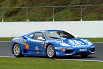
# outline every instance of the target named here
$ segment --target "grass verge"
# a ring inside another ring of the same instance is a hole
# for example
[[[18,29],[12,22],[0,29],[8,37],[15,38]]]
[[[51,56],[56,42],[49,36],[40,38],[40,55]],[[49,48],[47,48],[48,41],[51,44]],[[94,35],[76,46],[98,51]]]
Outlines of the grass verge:
[[[92,42],[103,42],[103,38],[85,38],[91,41]]]
[[[23,69],[69,69],[67,68],[72,69],[102,69],[103,67],[103,63],[99,62],[87,62],[75,61],[71,61],[57,60],[42,59],[32,59],[18,58],[0,58],[0,69],[9,69],[7,68],[12,69],[20,69],[18,68]]]
[[[10,41],[15,37],[0,37],[0,41]]]

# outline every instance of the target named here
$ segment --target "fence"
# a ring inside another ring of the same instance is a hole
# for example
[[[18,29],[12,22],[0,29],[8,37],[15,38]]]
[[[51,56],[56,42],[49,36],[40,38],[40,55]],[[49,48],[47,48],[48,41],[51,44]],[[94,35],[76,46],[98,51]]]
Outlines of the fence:
[[[100,6],[98,7],[102,6],[103,6],[103,5],[70,5],[66,6],[41,6],[27,7],[1,7],[2,11],[2,22],[4,22],[4,9],[6,8],[7,10],[7,8],[11,9],[16,8],[22,9],[26,9],[26,20],[28,23],[29,19],[28,9],[33,8],[51,8],[52,10],[52,20],[54,23],[55,19],[55,14],[54,16],[55,12],[55,8],[62,8],[75,7],[79,7],[80,9],[79,8],[80,12],[79,13],[80,17],[80,21],[84,20],[83,19],[83,7],[96,7]],[[78,17],[79,17],[79,16],[78,15]]]

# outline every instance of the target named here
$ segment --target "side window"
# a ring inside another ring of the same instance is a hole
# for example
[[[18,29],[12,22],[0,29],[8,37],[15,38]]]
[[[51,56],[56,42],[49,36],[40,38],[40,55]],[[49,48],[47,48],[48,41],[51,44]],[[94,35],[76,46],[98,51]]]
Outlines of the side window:
[[[34,39],[37,40],[45,40],[45,39],[42,33],[41,32],[38,32],[34,33]]]

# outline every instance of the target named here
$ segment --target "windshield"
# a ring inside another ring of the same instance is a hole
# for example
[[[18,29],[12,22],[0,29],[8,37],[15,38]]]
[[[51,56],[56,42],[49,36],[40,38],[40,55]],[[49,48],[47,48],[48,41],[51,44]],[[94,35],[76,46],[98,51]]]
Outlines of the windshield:
[[[63,38],[67,39],[76,38],[74,36],[64,31],[51,31],[49,32],[45,32],[45,33],[47,40],[58,39],[62,39]]]

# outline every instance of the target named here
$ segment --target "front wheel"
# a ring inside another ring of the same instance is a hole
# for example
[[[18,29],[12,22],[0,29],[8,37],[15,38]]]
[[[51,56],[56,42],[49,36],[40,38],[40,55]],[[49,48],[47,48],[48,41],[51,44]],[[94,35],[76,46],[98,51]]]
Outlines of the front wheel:
[[[47,48],[46,53],[47,53],[47,57],[51,58],[55,57],[55,50],[53,45],[49,45]]]
[[[22,56],[21,52],[22,54],[21,49],[21,48],[19,44],[15,44],[13,48],[13,54],[17,57],[21,57]]]

